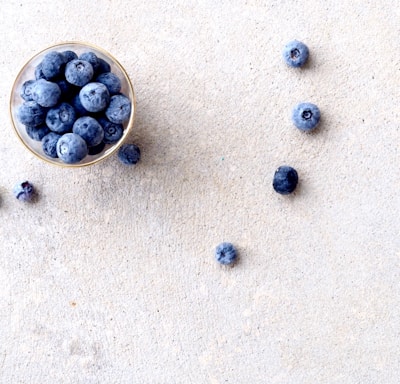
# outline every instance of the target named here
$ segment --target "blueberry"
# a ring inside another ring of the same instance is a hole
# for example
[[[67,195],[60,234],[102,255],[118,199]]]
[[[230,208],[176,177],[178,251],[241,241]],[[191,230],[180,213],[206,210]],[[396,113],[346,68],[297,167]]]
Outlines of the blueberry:
[[[111,66],[103,59],[98,57],[98,62],[99,64],[97,68],[96,73],[98,75],[102,73],[109,72],[111,71]]]
[[[65,64],[63,55],[60,53],[55,51],[51,51],[45,55],[42,61],[41,65],[43,73],[47,80],[53,79],[59,77],[62,73],[64,68],[64,64]]]
[[[26,101],[32,101],[32,86],[35,82],[35,80],[29,80],[24,82],[21,88],[20,96]]]
[[[231,264],[236,260],[237,256],[237,252],[235,248],[231,243],[227,242],[223,242],[216,247],[215,252],[215,258],[220,264],[227,265]]]
[[[111,96],[112,95],[119,93],[121,89],[121,81],[118,76],[111,72],[106,72],[108,73],[103,73],[99,75],[96,79],[96,83],[97,82],[104,84],[107,88]]]
[[[44,107],[51,107],[55,106],[58,102],[61,96],[61,89],[56,83],[48,81],[44,79],[40,79],[35,81],[32,87],[31,95],[33,100],[37,102],[40,105]]]
[[[72,98],[71,103],[71,104],[74,108],[76,112],[76,114],[82,116],[82,115],[86,115],[88,112],[83,106],[80,100],[79,93],[74,97]]]
[[[310,131],[317,127],[320,120],[320,112],[319,108],[315,105],[310,103],[300,103],[293,109],[292,114],[292,120],[295,126],[299,129],[305,131]]]
[[[41,141],[43,137],[47,135],[50,131],[46,124],[44,124],[40,126],[33,126],[27,125],[25,126],[26,132],[31,139],[37,141]]]
[[[95,72],[97,72],[99,65],[100,65],[98,59],[97,55],[93,52],[85,52],[79,56],[79,59],[82,60],[89,62],[92,65],[94,73]]]
[[[57,158],[57,148],[56,150],[57,143],[61,135],[58,134],[53,132],[50,132],[42,138],[42,148],[44,153],[48,156],[53,158]]]
[[[64,100],[68,100],[75,96],[76,95],[78,91],[78,87],[75,86],[71,84],[65,80],[64,80],[57,81],[57,83],[60,88],[61,92],[61,99]]]
[[[309,56],[309,51],[307,46],[303,43],[297,40],[293,40],[287,44],[284,48],[283,53],[283,57],[285,61],[289,66],[294,67],[299,67],[303,66],[306,62]]]
[[[35,192],[33,185],[29,182],[28,181],[24,181],[24,182],[16,184],[13,189],[13,193],[16,198],[21,201],[28,202],[32,200],[34,196]]]
[[[104,137],[104,131],[102,127],[98,121],[92,117],[88,116],[84,116],[77,119],[73,125],[72,132],[82,137],[86,142],[88,147],[96,146],[102,142]]]
[[[141,153],[139,147],[134,144],[125,144],[120,147],[120,148],[118,152],[118,158],[123,164],[128,165],[133,165],[139,162],[141,155]]]
[[[36,65],[35,72],[35,79],[37,80],[42,79],[46,79],[46,78],[42,71],[42,64],[40,63],[37,67]]]
[[[292,193],[296,188],[298,181],[298,176],[297,171],[293,168],[289,166],[280,166],[275,172],[273,180],[273,187],[276,192],[285,195]]]
[[[46,121],[47,126],[54,132],[59,133],[65,133],[71,130],[74,123],[76,119],[76,115],[75,110],[70,104],[64,102],[51,109],[47,112]]]
[[[65,64],[69,62],[70,61],[78,59],[78,57],[76,53],[70,50],[66,50],[68,51],[61,52],[62,57],[63,55],[63,60]]]
[[[105,145],[104,141],[99,144],[95,146],[89,147],[88,150],[88,154],[91,155],[96,155],[100,153],[104,150],[106,143]]]
[[[17,116],[20,122],[25,125],[38,126],[44,123],[46,115],[46,109],[41,106],[35,101],[27,101],[22,104],[18,109]]]
[[[60,159],[66,163],[70,164],[77,163],[83,159],[88,154],[88,150],[87,145],[84,139],[80,136],[74,133],[66,133],[60,137],[57,143],[56,150],[57,148],[57,154]]]
[[[92,79],[93,75],[93,69],[92,65],[88,62],[80,59],[76,59],[71,61],[66,64],[65,73],[65,77],[68,82],[74,85],[82,87],[86,84]]]
[[[104,136],[103,141],[107,144],[111,144],[116,142],[122,137],[123,133],[123,128],[122,124],[116,124],[109,121],[109,120],[105,118],[102,118],[98,119],[99,122],[103,128],[104,132]]]
[[[110,102],[105,112],[106,116],[110,121],[114,123],[121,124],[130,118],[131,110],[131,103],[129,99],[124,95],[120,94],[121,95],[115,95],[110,98]]]
[[[96,82],[91,82],[86,85],[80,90],[79,95],[81,103],[84,108],[90,112],[98,112],[104,110],[107,106],[111,97],[107,88],[104,84]]]

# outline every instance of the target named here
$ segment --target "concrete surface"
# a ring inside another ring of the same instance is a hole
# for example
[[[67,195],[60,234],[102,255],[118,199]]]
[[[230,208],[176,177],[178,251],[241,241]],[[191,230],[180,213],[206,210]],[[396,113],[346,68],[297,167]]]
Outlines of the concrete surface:
[[[0,100],[2,123],[0,150],[0,383],[208,383],[339,384],[400,383],[399,327],[400,305],[399,179],[400,99],[399,10],[398,1],[223,1],[108,1],[10,1],[4,3],[0,14],[1,54]],[[126,68],[136,87],[138,112],[134,134],[129,138],[142,147],[143,160],[135,169],[120,165],[115,157],[90,168],[69,170],[47,165],[30,155],[14,135],[8,115],[8,99],[13,79],[25,61],[42,48],[64,40],[83,40],[102,46],[115,55]],[[301,100],[319,104],[323,118],[320,130],[310,135],[297,131],[290,122],[290,109]],[[271,182],[274,169],[285,162],[297,168],[302,182],[294,196],[283,197],[273,193]],[[281,60],[282,46],[295,37],[310,47],[311,61],[303,71],[287,68]],[[232,268],[219,267],[213,259],[213,248],[224,239],[238,245],[241,261]],[[40,197],[36,204],[25,205],[15,200],[10,192],[16,181],[27,178],[36,184]]]

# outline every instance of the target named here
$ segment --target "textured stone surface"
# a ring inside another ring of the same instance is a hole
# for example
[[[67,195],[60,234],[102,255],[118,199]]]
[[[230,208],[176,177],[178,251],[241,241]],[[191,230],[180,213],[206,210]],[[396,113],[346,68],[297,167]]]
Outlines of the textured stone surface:
[[[400,375],[399,319],[400,315],[399,166],[400,112],[399,8],[397,1],[258,1],[136,1],[10,1],[3,4],[0,14],[1,46],[0,108],[2,119],[0,150],[0,383],[259,383],[288,384],[398,383]],[[116,56],[130,74],[137,91],[137,118],[132,140],[142,148],[142,162],[135,168],[123,167],[115,157],[96,166],[70,170],[47,165],[30,155],[13,134],[8,116],[8,97],[14,78],[25,61],[42,48],[64,40],[84,40],[101,46]],[[321,108],[322,121],[317,133],[305,134],[292,127],[290,112],[296,102],[311,101]],[[271,187],[274,169],[285,162],[297,168],[301,182],[295,196],[278,196]],[[284,44],[295,37],[310,47],[310,62],[303,71],[286,67],[280,55]],[[219,267],[213,257],[213,248],[223,240],[233,242],[240,250],[240,262],[232,268]],[[37,187],[41,199],[28,206],[15,200],[11,192],[14,183],[27,178]]]

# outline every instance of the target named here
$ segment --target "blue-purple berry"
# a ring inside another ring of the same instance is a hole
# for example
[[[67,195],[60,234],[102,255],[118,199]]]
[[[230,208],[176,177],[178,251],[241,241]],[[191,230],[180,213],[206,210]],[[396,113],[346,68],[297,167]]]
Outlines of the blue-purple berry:
[[[141,155],[141,152],[139,147],[134,144],[124,144],[119,148],[118,153],[118,158],[123,164],[128,165],[134,165],[138,163],[140,159]]]
[[[47,112],[46,123],[50,130],[54,132],[62,134],[67,132],[71,130],[74,123],[76,119],[76,113],[74,108],[69,104],[64,102],[51,109]]]
[[[57,143],[57,154],[60,159],[64,162],[68,164],[72,164],[77,163],[84,159],[88,153],[88,148],[86,143],[84,139],[80,136],[74,133],[66,133],[60,137]]]
[[[295,106],[292,112],[292,120],[295,126],[299,129],[303,131],[310,131],[314,129],[319,125],[321,115],[319,108],[315,104],[309,103],[300,103]]]
[[[80,86],[81,87],[90,82],[93,77],[94,72],[92,65],[88,62],[80,59],[76,59],[71,61],[66,64],[65,73],[65,77],[68,82],[76,86]]]
[[[117,124],[121,124],[128,120],[130,116],[131,112],[131,101],[125,95],[119,94],[120,95],[115,95],[110,98],[110,102],[105,112],[107,118],[110,121]]]
[[[107,88],[110,94],[110,95],[114,95],[120,92],[121,88],[121,81],[118,76],[111,72],[106,72],[108,73],[103,73],[99,75],[96,79],[96,83],[97,82],[104,84]]]
[[[64,68],[64,64],[65,64],[63,55],[60,53],[55,51],[51,51],[46,54],[43,59],[41,63],[41,69],[44,76],[49,80],[59,77],[62,75]]]
[[[123,132],[124,129],[122,124],[116,124],[109,121],[108,119],[104,118],[99,118],[98,120],[102,127],[103,127],[104,133],[104,137],[103,139],[104,143],[108,144],[112,144],[116,142],[122,138]]]
[[[273,187],[276,192],[283,195],[287,195],[291,193],[295,190],[298,183],[298,175],[297,171],[293,168],[289,166],[280,166],[275,172],[273,179]]]
[[[88,147],[96,146],[102,142],[104,137],[104,131],[102,127],[98,121],[92,117],[88,116],[84,116],[77,119],[74,123],[72,129],[73,133],[77,134],[83,138],[86,142]]]
[[[15,185],[13,189],[13,193],[16,198],[21,201],[28,202],[32,200],[35,194],[35,191],[33,186],[29,181],[25,181]]]
[[[80,60],[83,60],[88,62],[92,65],[94,73],[96,73],[100,64],[97,56],[94,52],[84,52],[86,53],[82,53],[79,57]]]
[[[44,107],[52,107],[56,105],[59,101],[61,96],[61,90],[57,83],[51,82],[44,79],[40,79],[35,81],[32,85],[31,95],[32,99],[40,105]]]
[[[38,126],[34,126],[26,125],[25,127],[27,135],[33,140],[37,141],[41,141],[45,135],[47,135],[50,131],[46,124],[45,126],[45,124]]]
[[[104,84],[97,82],[91,82],[83,86],[79,93],[80,100],[82,105],[87,111],[92,112],[99,112],[104,110],[107,106],[110,100],[110,96],[109,92],[107,88]]]
[[[29,80],[24,82],[21,88],[20,95],[25,101],[31,101],[33,100],[32,95],[32,87],[35,82],[35,80]]]
[[[227,265],[233,264],[237,258],[237,253],[236,249],[233,244],[232,244],[228,242],[223,242],[216,247],[214,256],[215,256],[216,261],[220,263],[220,264]]]
[[[39,126],[44,123],[46,116],[47,110],[36,102],[34,101],[27,101],[20,105],[17,111],[17,115],[18,119],[22,124],[32,126]]]
[[[50,132],[42,138],[42,148],[44,153],[48,156],[52,158],[56,158],[58,157],[57,152],[57,143],[61,135],[54,132]]]
[[[285,61],[289,66],[294,67],[300,67],[304,65],[307,61],[309,56],[309,51],[307,46],[303,43],[297,40],[293,40],[285,45],[283,52],[283,57]]]

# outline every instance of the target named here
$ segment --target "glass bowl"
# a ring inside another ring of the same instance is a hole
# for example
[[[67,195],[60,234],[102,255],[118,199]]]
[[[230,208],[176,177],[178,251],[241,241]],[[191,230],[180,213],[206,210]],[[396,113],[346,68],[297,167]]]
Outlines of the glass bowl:
[[[66,42],[51,46],[43,50],[31,58],[21,69],[16,78],[11,91],[10,102],[10,113],[13,126],[17,135],[23,144],[28,150],[39,158],[49,163],[66,167],[79,167],[86,166],[97,163],[107,158],[117,151],[133,128],[136,106],[136,101],[133,87],[131,82],[127,73],[120,63],[110,54],[104,50],[91,44],[80,42]],[[129,119],[123,125],[124,129],[122,137],[116,142],[111,144],[106,144],[104,150],[98,154],[94,155],[87,155],[84,159],[79,162],[71,164],[63,162],[61,159],[47,156],[42,149],[42,142],[33,140],[27,133],[25,125],[20,122],[17,116],[18,108],[24,103],[24,99],[20,96],[21,88],[25,81],[31,80],[35,80],[35,68],[42,60],[45,55],[52,51],[61,52],[71,50],[79,56],[85,52],[93,52],[97,57],[106,61],[111,66],[111,72],[118,76],[121,81],[121,93],[128,97],[131,102],[131,111]]]

